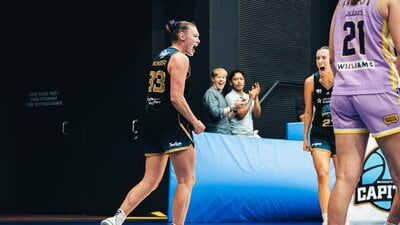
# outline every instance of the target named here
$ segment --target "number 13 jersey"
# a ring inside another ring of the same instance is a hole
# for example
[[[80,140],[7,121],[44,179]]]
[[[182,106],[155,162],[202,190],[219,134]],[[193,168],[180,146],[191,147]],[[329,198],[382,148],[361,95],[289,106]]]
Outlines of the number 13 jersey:
[[[179,113],[178,112],[171,103],[170,98],[170,75],[168,71],[168,64],[170,59],[172,55],[178,52],[178,50],[174,48],[170,47],[165,49],[154,59],[152,64],[151,69],[149,76],[147,94],[147,102],[146,106],[145,119],[148,124],[157,124],[159,127],[161,124],[168,124],[177,121]],[[186,91],[190,74],[189,72],[186,79],[185,86],[185,90],[184,95],[187,96],[187,91]],[[185,118],[181,117],[182,121]]]

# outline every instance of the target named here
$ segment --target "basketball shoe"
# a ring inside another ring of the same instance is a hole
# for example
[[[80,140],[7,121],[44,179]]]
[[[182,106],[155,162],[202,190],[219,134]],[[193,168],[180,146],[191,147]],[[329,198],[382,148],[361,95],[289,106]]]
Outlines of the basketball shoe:
[[[117,210],[116,214],[112,217],[107,218],[101,221],[100,225],[122,225],[126,217],[125,213],[120,209],[118,210]]]

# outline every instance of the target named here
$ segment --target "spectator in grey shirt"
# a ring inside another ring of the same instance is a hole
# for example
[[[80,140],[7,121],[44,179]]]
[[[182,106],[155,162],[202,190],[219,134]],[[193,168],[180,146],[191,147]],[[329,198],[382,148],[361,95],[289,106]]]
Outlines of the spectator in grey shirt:
[[[222,93],[226,83],[227,75],[227,71],[222,68],[216,68],[212,70],[211,77],[212,86],[206,91],[203,97],[203,103],[205,110],[205,116],[204,120],[206,125],[206,132],[218,133],[225,134],[231,134],[231,130],[229,122],[229,118],[233,117],[237,110],[239,108],[244,104],[239,101],[236,102],[230,106],[228,104]]]

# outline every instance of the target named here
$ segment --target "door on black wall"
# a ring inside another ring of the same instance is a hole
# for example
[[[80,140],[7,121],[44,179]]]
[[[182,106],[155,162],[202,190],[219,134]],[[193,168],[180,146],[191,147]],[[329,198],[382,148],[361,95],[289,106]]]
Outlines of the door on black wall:
[[[81,135],[71,129],[73,120],[68,113],[65,105],[66,99],[62,90],[48,84],[47,88],[33,89],[22,91],[23,95],[19,102],[15,118],[16,123],[15,142],[15,211],[19,213],[70,213],[79,211],[83,208],[84,186],[82,182],[80,174],[82,170],[83,158],[79,156],[84,149],[81,140]]]
[[[146,17],[133,13],[135,8],[132,4],[120,5],[95,5],[60,7],[48,11],[36,4],[19,10],[22,14],[15,21],[20,29],[15,40],[16,52],[18,56],[18,75],[10,78],[15,101],[13,128],[14,179],[6,182],[14,182],[14,198],[1,204],[13,205],[13,208],[8,207],[10,213],[49,214],[113,214],[130,188],[142,178],[144,167],[144,159],[140,133],[133,132],[133,123],[136,119],[136,132],[140,128],[145,88],[141,88],[151,61],[151,27],[143,21],[151,21],[151,1],[142,5],[141,9],[148,12]],[[139,215],[144,215],[154,210],[166,211],[168,198],[167,193],[167,183],[163,182],[162,187],[161,199],[147,199],[135,212]]]

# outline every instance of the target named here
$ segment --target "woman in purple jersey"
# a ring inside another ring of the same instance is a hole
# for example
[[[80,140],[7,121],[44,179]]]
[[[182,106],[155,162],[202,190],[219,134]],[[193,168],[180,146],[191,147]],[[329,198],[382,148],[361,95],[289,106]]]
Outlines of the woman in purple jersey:
[[[330,197],[328,208],[328,225],[344,225],[350,201],[361,175],[369,134],[374,137],[385,156],[394,183],[400,191],[400,106],[399,83],[400,57],[396,57],[395,49],[400,50],[400,0],[339,0],[331,23],[330,36],[330,49],[332,68],[335,72],[335,87],[332,94],[331,103],[331,109],[335,135],[338,161],[338,167],[336,171],[336,181]],[[386,224],[393,225],[400,225],[400,195],[398,191],[394,197]]]
[[[100,225],[121,225],[129,214],[153,191],[157,188],[162,178],[169,158],[176,172],[177,185],[172,205],[172,224],[183,225],[185,220],[195,179],[195,152],[190,132],[185,124],[189,123],[197,135],[205,130],[204,124],[194,115],[186,100],[185,93],[185,84],[190,75],[190,66],[188,56],[193,56],[196,48],[200,43],[198,31],[196,25],[190,22],[170,20],[166,25],[167,31],[171,33],[172,45],[161,52],[154,60],[149,74],[145,124],[143,137],[146,160],[144,178],[130,190],[114,216],[103,220]]]

